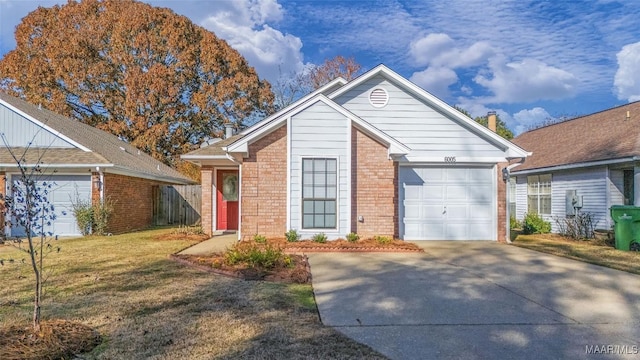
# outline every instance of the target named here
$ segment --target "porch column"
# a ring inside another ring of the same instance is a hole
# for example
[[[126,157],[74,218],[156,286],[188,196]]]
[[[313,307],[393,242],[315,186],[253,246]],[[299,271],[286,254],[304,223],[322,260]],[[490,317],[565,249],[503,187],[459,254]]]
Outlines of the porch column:
[[[636,206],[640,206],[640,163],[635,163],[634,166],[634,183],[633,181],[634,204]]]
[[[212,166],[203,166],[201,169],[201,191],[202,195],[201,204],[201,220],[203,231],[208,235],[212,235],[214,230],[213,227],[213,207],[215,204],[213,200],[214,189],[213,188],[214,181],[213,176],[214,170]]]

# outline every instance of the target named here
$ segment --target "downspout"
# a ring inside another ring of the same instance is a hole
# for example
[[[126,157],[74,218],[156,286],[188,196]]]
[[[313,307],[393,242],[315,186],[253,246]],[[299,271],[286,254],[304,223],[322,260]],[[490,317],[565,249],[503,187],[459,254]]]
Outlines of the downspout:
[[[510,165],[503,169],[504,176],[506,183],[506,192],[505,190],[506,196],[506,232],[507,236],[506,239],[506,243],[511,244],[512,242],[511,240],[510,215],[511,217],[509,204],[510,194],[510,186],[509,181],[512,169],[524,163],[526,159],[525,157],[521,158],[520,157],[520,161]]]

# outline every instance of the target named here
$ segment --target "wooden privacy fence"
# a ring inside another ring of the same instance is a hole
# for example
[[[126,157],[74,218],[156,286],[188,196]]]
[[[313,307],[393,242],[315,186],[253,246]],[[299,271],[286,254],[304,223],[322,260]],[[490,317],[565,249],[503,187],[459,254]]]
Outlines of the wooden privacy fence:
[[[172,186],[154,186],[153,191],[153,217],[154,225],[195,225],[200,223],[201,197],[201,185],[174,185]]]

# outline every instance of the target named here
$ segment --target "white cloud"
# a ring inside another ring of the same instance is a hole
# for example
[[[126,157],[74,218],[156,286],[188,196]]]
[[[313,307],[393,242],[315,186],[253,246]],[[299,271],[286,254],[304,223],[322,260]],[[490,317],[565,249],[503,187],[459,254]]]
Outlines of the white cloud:
[[[614,85],[616,89],[618,99],[625,99],[630,102],[640,100],[640,72],[637,71],[640,67],[640,42],[627,45],[623,47],[621,51],[617,53],[618,70],[616,72],[614,79]]]
[[[494,57],[489,62],[490,77],[480,74],[475,77],[474,81],[492,91],[494,95],[484,100],[487,103],[507,103],[530,102],[541,100],[566,98],[575,95],[578,90],[579,79],[570,72],[546,64],[534,59],[525,59],[519,62],[506,63],[503,57]]]
[[[242,1],[216,1],[211,13],[202,21],[202,25],[213,32],[219,37],[226,40],[234,49],[238,50],[257,71],[259,75],[274,83],[279,78],[282,72],[301,71],[303,67],[302,41],[297,37],[290,34],[285,34],[266,23],[280,21],[284,15],[281,5],[275,0],[246,0]]]
[[[449,86],[457,82],[458,78],[455,72],[449,68],[443,67],[430,67],[422,71],[413,73],[410,80],[431,93],[439,97],[444,98],[449,95]]]
[[[426,66],[447,67],[452,69],[476,66],[486,62],[489,57],[495,52],[488,42],[483,41],[477,42],[466,48],[455,47],[454,41],[447,34],[437,33],[433,33],[421,38],[415,41],[410,44],[410,54],[414,62],[420,66]]]
[[[477,42],[466,48],[456,47],[454,41],[449,35],[442,33],[431,33],[412,42],[409,47],[409,53],[411,61],[419,66],[427,66],[427,68],[421,71],[414,72],[410,79],[428,91],[440,97],[445,98],[449,96],[449,87],[458,82],[458,76],[454,69],[474,67],[485,63],[494,52],[489,43],[483,41]],[[470,93],[472,89],[467,86],[463,86],[463,92]]]
[[[531,109],[525,109],[518,112],[513,115],[514,123],[512,129],[516,135],[521,133],[525,131],[530,128],[534,125],[539,124],[552,118],[550,114],[543,108],[539,107],[535,107]]]

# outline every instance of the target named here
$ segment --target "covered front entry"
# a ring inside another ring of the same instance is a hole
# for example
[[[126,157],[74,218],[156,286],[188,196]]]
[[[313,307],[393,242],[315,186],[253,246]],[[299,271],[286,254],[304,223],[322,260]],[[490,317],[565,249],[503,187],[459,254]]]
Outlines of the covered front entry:
[[[424,166],[420,167],[399,167],[399,200],[400,236],[406,240],[496,240],[496,190],[493,166],[477,167],[437,167]]]
[[[237,170],[217,170],[216,190],[217,216],[216,228],[219,230],[238,230],[239,208],[238,209],[239,191],[239,178]]]
[[[54,208],[55,220],[52,221],[50,225],[45,225],[43,231],[47,234],[62,236],[77,236],[82,234],[77,225],[75,217],[72,210],[74,203],[91,202],[91,175],[55,175],[43,176],[38,181],[38,185],[42,192],[47,191],[47,197],[50,203]],[[18,226],[13,226],[10,230],[10,235],[20,237],[25,236],[25,228]],[[11,182],[16,183],[19,179],[18,175],[11,175]]]

